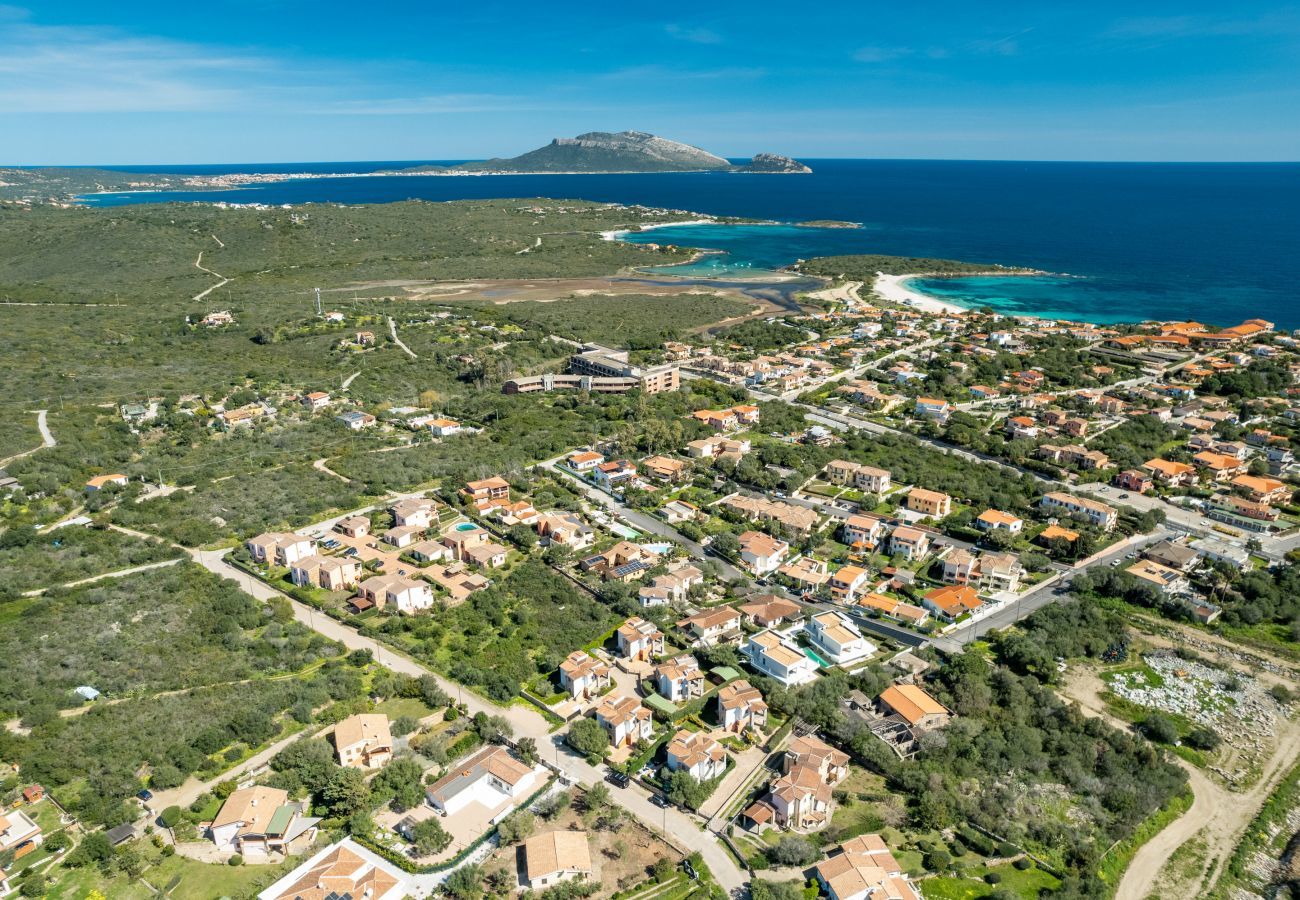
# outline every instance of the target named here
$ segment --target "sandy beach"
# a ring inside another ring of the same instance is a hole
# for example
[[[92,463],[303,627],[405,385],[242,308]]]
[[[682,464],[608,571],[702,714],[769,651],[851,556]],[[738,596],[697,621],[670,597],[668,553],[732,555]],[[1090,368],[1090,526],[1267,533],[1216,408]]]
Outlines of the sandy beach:
[[[915,275],[896,275],[878,274],[872,288],[883,300],[934,313],[962,313],[968,310],[956,304],[944,302],[916,291],[907,286],[907,281]]]
[[[711,225],[718,224],[717,219],[707,218],[698,219],[644,224],[639,226],[638,231],[645,231],[663,228],[693,225]],[[620,240],[625,235],[633,233],[633,229],[618,229],[600,232],[601,239],[608,241]]]

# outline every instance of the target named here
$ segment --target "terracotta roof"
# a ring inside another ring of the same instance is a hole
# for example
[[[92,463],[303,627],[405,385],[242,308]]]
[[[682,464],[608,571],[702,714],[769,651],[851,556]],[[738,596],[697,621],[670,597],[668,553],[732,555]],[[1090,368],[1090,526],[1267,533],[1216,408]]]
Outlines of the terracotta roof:
[[[551,874],[568,871],[591,871],[592,867],[587,834],[580,831],[556,831],[530,837],[524,844],[526,871],[529,881]]]
[[[401,883],[395,875],[367,861],[346,847],[340,846],[305,870],[299,878],[272,900],[324,900],[341,897],[364,897],[380,900]]]
[[[334,733],[335,745],[340,751],[361,744],[379,747],[383,746],[392,747],[392,738],[387,714],[357,714],[344,719],[336,724]]]
[[[946,714],[950,711],[920,687],[909,684],[899,684],[888,687],[880,696],[880,700],[910,724],[915,725],[927,716]]]

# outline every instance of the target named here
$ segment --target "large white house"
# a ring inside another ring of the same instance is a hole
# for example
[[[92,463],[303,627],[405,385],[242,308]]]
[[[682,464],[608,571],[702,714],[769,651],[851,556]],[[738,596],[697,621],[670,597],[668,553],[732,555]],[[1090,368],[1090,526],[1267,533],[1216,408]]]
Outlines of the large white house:
[[[398,612],[408,614],[431,608],[433,604],[433,595],[430,585],[423,581],[418,581],[395,575],[378,575],[367,579],[359,584],[359,594],[379,607],[393,606]]]
[[[850,664],[871,656],[878,648],[865,638],[854,623],[846,616],[836,611],[826,611],[810,618],[805,625],[805,632],[811,639],[821,654],[837,665]]]
[[[475,803],[494,810],[508,799],[516,803],[528,797],[539,785],[537,770],[514,758],[505,747],[492,746],[482,750],[468,760],[450,767],[448,773],[425,790],[428,803],[436,810],[450,816]]]
[[[816,678],[817,664],[802,651],[792,639],[769,628],[751,636],[743,649],[751,665],[760,672],[779,681],[787,687],[807,683]]]
[[[685,771],[698,781],[706,781],[720,776],[726,772],[726,754],[724,748],[706,732],[693,732],[680,729],[666,747],[667,766],[672,771]]]
[[[286,790],[256,785],[230,794],[209,827],[209,835],[218,850],[238,852],[245,857],[263,858],[275,853],[286,854],[294,841],[303,836],[305,844],[311,844],[319,819],[302,816],[299,804],[289,802]]]

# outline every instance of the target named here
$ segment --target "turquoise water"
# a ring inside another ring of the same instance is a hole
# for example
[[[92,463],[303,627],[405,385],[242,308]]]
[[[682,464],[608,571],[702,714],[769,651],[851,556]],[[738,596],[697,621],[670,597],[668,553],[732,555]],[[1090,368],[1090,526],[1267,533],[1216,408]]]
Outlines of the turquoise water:
[[[479,526],[474,523],[466,522],[458,524],[455,528],[456,531],[465,532],[479,530]]]
[[[827,219],[864,223],[862,229],[736,228],[680,232],[650,231],[634,240],[667,241],[727,249],[729,256],[701,259],[691,274],[749,274],[814,256],[860,253],[933,257],[1025,267],[1081,277],[1024,280],[974,279],[921,283],[921,290],[969,305],[1095,321],[1190,318],[1225,325],[1264,316],[1286,328],[1300,328],[1300,165],[1002,162],[809,159],[814,173],[800,176],[740,176],[718,173],[432,177],[306,179],[211,192],[100,195],[86,201],[102,206],[186,200],[280,204],[317,202],[376,203],[418,198],[431,201],[538,196],[626,203],[787,222]],[[263,171],[347,172],[374,171],[380,163],[246,166]],[[189,167],[186,172],[211,174],[241,167]]]

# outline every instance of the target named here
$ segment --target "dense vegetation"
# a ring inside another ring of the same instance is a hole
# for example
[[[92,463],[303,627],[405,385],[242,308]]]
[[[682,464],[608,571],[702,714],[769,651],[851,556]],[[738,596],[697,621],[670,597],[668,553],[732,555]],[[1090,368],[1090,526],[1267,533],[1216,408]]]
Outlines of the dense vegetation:
[[[106,529],[67,527],[38,534],[32,527],[23,525],[10,528],[0,535],[0,598],[16,596],[22,592],[71,582],[104,573],[178,557],[181,552],[164,543],[143,540]]]
[[[259,745],[292,726],[283,718],[287,710],[298,724],[311,721],[315,710],[359,691],[361,682],[327,663],[339,653],[338,645],[292,622],[290,610],[265,608],[233,585],[195,566],[184,564],[64,592],[55,590],[38,600],[14,600],[0,607],[0,711],[19,716],[31,734],[0,733],[0,758],[21,760],[25,778],[42,783],[92,822],[118,823],[129,816],[120,803],[137,791],[144,772],[153,788],[173,787],[193,772],[216,773],[229,764],[225,753]],[[84,714],[60,715],[58,710],[79,703],[71,689],[80,685],[94,686],[105,695]],[[279,680],[265,676],[297,672],[305,674]]]
[[[954,260],[866,254],[819,257],[800,264],[799,268],[803,273],[828,277],[843,277],[850,280],[873,282],[878,273],[893,275],[920,274],[969,274],[993,271],[1000,268],[997,264],[964,262]]]
[[[885,776],[890,787],[906,798],[909,824],[922,831],[975,824],[1016,845],[1032,849],[1057,863],[1068,875],[1061,897],[1102,897],[1106,891],[1095,875],[1101,855],[1113,842],[1124,837],[1181,790],[1186,776],[1146,739],[1117,730],[1068,706],[1037,678],[1023,676],[974,650],[946,661],[926,688],[957,714],[950,726],[926,738],[916,759],[902,762],[858,720],[845,717],[838,700],[851,687],[873,695],[890,682],[887,673],[868,669],[852,677],[838,674],[793,691],[772,690],[772,706],[824,727],[859,760]],[[1080,631],[1107,631],[1089,620],[1076,623]]]
[[[530,559],[520,564],[499,583],[471,595],[467,601],[432,617],[394,617],[372,630],[464,684],[481,687],[494,700],[507,701],[518,694],[521,685],[539,673],[551,673],[569,652],[592,641],[619,622],[617,615],[538,560]]]

